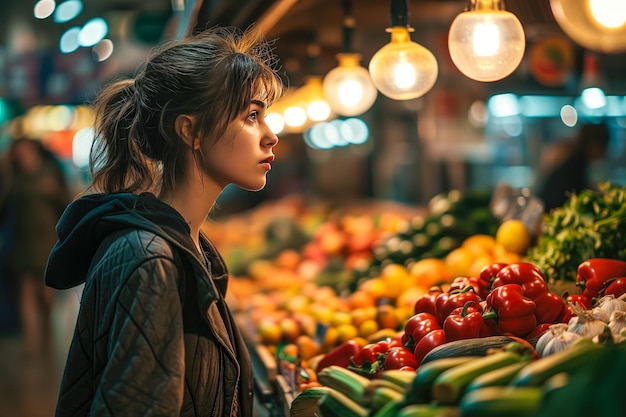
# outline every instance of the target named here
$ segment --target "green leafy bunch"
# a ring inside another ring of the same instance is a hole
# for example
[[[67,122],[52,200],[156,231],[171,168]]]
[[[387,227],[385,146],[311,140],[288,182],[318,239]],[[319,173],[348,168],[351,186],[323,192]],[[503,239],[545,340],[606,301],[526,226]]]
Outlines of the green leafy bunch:
[[[589,258],[609,258],[626,260],[626,186],[620,186],[610,182],[599,183],[597,191],[586,189],[577,194],[573,193],[563,205],[554,209],[545,215],[542,224],[542,233],[539,237],[536,245],[529,249],[526,260],[542,268],[549,282],[560,281],[575,281],[578,265]]]

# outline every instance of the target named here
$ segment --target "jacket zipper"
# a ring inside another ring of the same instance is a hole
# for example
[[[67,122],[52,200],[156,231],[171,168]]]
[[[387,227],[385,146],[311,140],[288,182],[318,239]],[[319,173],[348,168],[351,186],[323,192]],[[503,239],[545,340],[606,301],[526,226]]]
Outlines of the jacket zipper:
[[[223,384],[224,363],[223,352],[223,348],[219,347],[219,374],[218,385],[217,389],[216,396],[211,414],[211,417],[215,417],[216,415],[218,402],[221,397],[222,386]]]

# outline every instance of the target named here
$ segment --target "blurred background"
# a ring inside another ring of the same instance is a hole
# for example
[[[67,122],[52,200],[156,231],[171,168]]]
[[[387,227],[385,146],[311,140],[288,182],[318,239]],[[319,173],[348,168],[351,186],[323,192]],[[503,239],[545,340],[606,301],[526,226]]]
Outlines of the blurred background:
[[[221,197],[215,218],[255,208],[260,203],[299,194],[343,205],[370,199],[420,208],[435,196],[450,190],[493,190],[502,185],[537,192],[546,173],[563,158],[564,149],[574,147],[583,124],[602,123],[609,129],[608,149],[585,168],[592,181],[626,182],[626,55],[624,21],[608,34],[586,26],[589,19],[568,12],[568,0],[507,0],[505,7],[520,21],[524,34],[521,60],[503,74],[490,74],[487,82],[451,55],[450,33],[452,21],[471,4],[464,1],[298,0],[2,0],[0,18],[0,151],[2,155],[2,196],[8,188],[9,152],[15,137],[31,138],[45,146],[60,164],[70,197],[88,183],[87,157],[93,134],[90,128],[93,118],[87,105],[102,85],[117,77],[131,76],[155,44],[207,26],[257,26],[274,44],[288,92],[267,114],[281,140],[266,189],[255,194],[228,187]],[[44,354],[28,355],[21,343],[17,304],[7,273],[3,268],[0,295],[0,417],[52,416],[60,375],[78,304],[78,289],[58,294],[47,310],[51,317],[50,346]],[[328,76],[347,56],[366,70],[377,53],[391,41],[391,27],[404,27],[413,42],[429,50],[435,60],[433,84],[412,95],[391,97],[380,85],[348,108],[337,102]],[[306,108],[320,100],[326,103],[321,114],[306,113]]]

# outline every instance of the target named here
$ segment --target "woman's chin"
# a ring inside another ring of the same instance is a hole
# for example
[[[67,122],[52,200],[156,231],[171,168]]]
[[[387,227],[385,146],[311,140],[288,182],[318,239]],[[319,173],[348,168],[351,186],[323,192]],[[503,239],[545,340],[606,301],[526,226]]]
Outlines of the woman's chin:
[[[254,192],[260,191],[265,187],[266,183],[265,179],[264,181],[258,183],[238,184],[239,188],[241,188],[247,191],[251,191]]]

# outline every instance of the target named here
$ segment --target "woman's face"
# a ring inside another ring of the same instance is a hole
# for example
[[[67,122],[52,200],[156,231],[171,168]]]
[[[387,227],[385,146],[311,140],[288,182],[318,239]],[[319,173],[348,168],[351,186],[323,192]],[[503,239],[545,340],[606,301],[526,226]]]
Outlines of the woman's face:
[[[278,142],[278,138],[270,129],[265,120],[266,105],[260,101],[253,100],[246,112],[228,126],[223,136],[215,142],[208,140],[202,144],[203,149],[205,172],[222,189],[231,183],[243,189],[254,191],[262,190],[266,183],[266,174],[271,168],[271,163],[274,159],[273,148]]]

